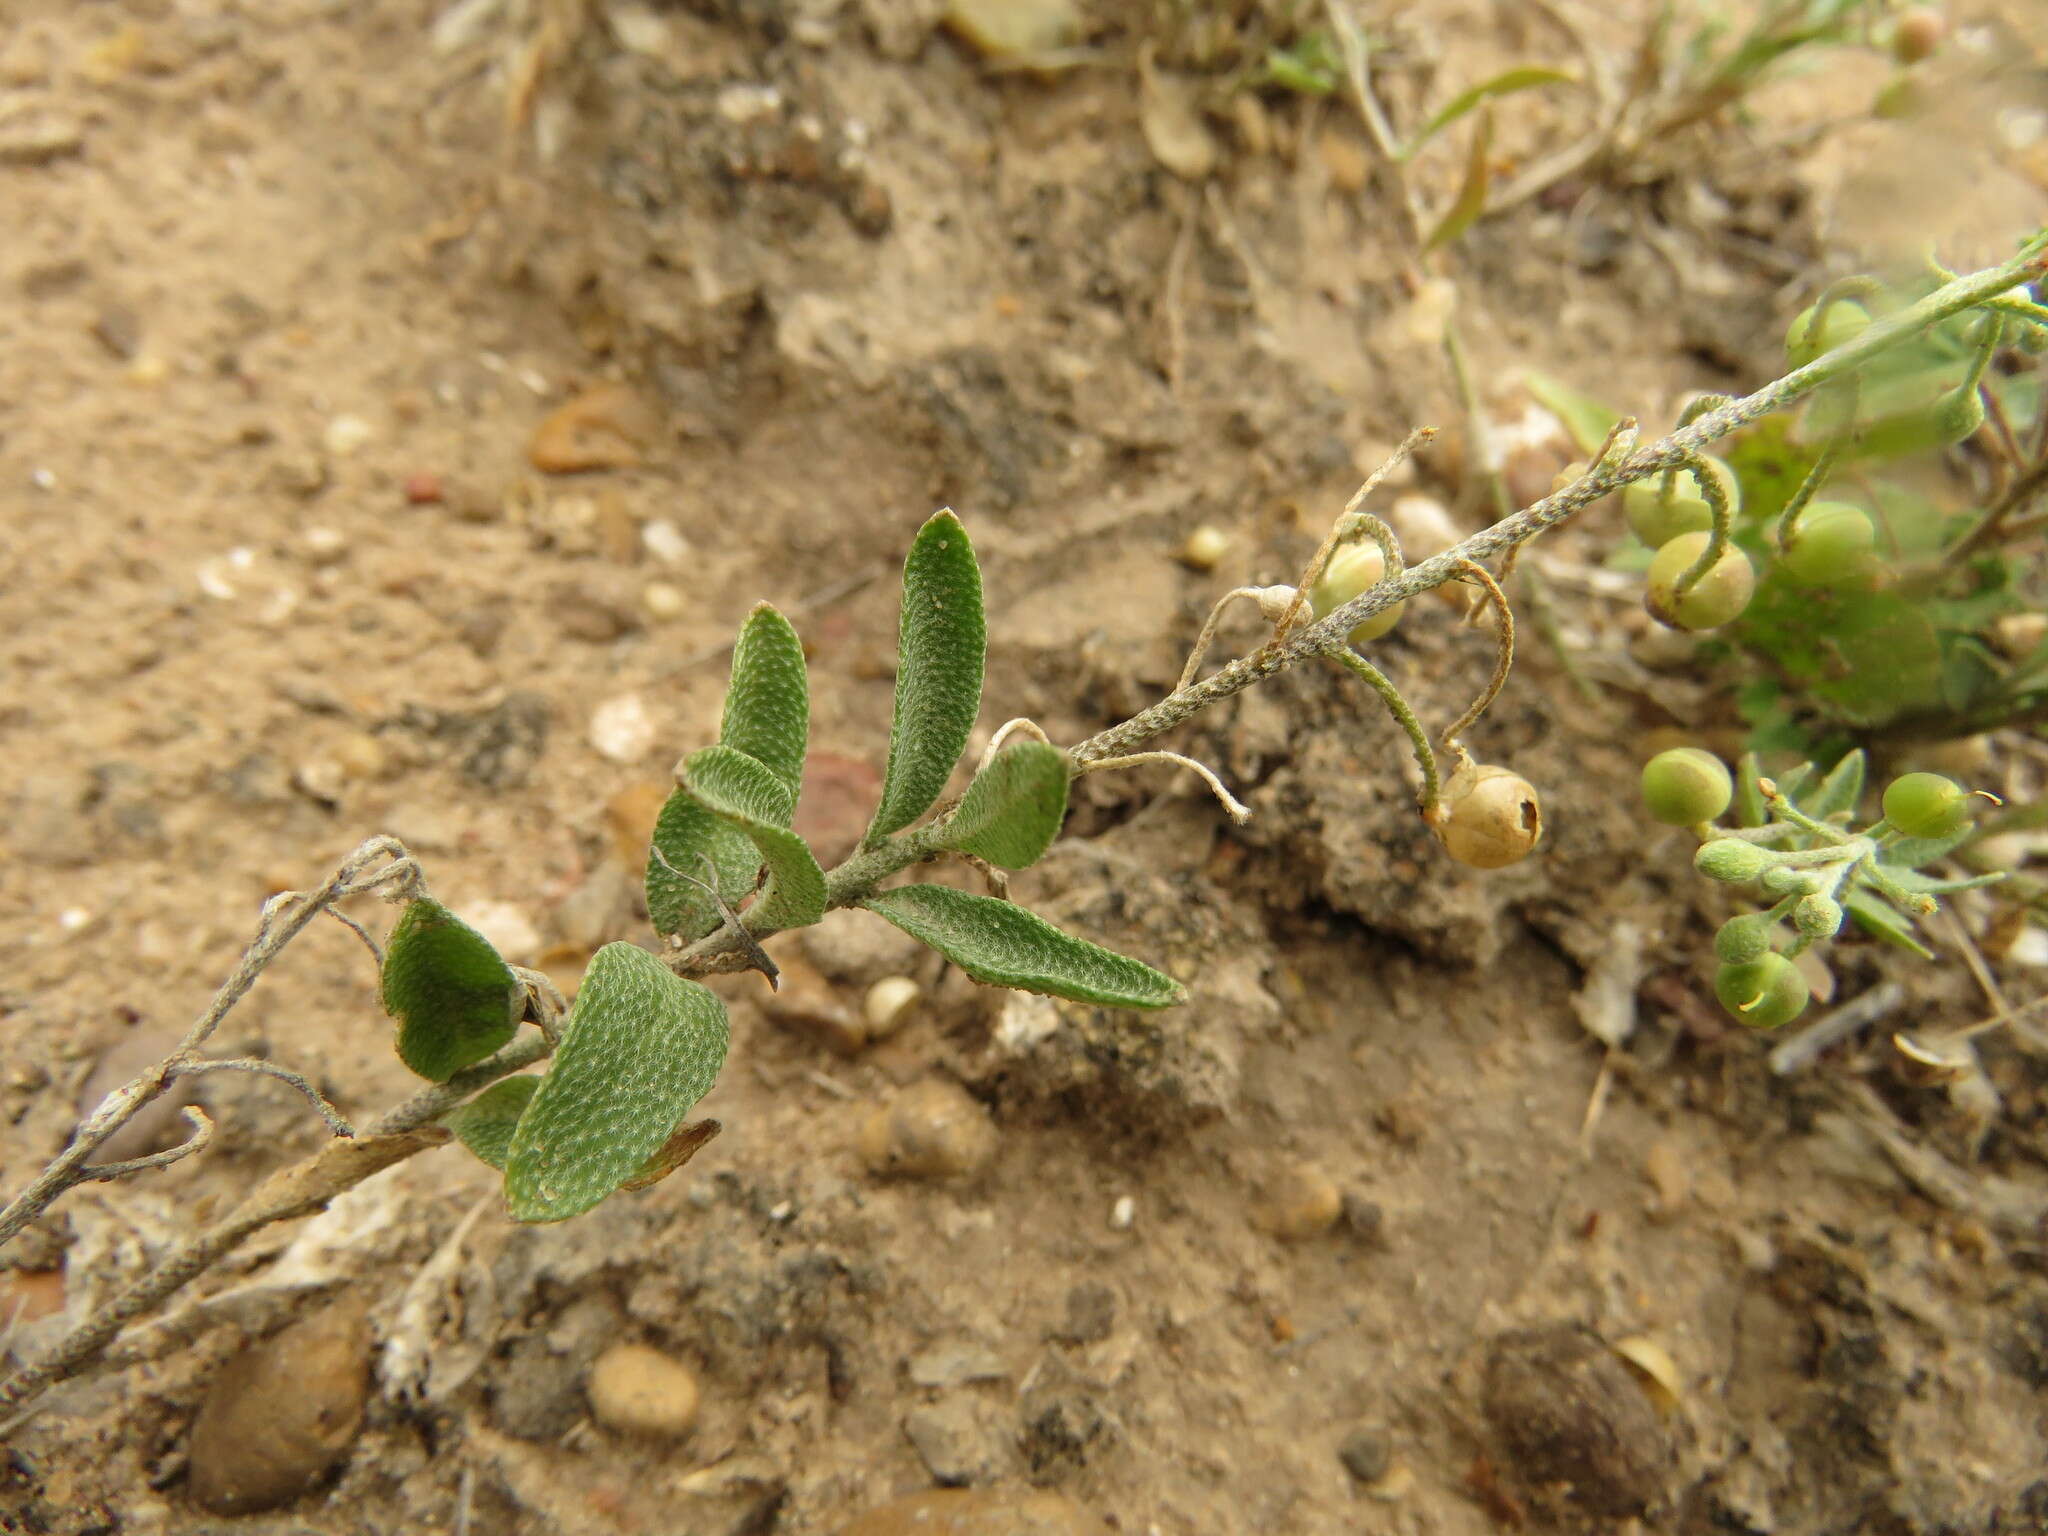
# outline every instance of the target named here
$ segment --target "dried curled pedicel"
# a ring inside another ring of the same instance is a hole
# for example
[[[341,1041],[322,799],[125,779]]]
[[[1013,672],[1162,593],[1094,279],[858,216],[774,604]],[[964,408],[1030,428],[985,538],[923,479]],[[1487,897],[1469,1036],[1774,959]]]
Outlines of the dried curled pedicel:
[[[1528,782],[1504,767],[1466,762],[1457,769],[1444,786],[1439,804],[1425,812],[1425,819],[1450,857],[1458,862],[1480,869],[1502,868],[1522,860],[1535,848],[1542,835],[1541,809],[1536,792]]]

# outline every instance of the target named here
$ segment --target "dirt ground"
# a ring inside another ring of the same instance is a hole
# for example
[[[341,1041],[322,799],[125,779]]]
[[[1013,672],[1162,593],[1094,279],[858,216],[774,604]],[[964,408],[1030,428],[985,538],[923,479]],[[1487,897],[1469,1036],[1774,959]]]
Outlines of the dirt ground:
[[[1433,497],[1461,530],[1482,522],[1434,285],[1403,283],[1405,231],[1369,140],[1342,98],[1246,93],[1174,140],[1136,61],[1202,88],[1180,11],[1102,4],[1056,69],[994,68],[917,0],[663,5],[401,0],[16,0],[0,30],[0,1184],[14,1192],[109,1085],[170,1047],[235,962],[267,895],[313,884],[371,834],[403,838],[441,899],[567,985],[599,942],[647,933],[634,905],[645,820],[677,754],[715,738],[729,637],[757,599],[789,611],[813,652],[813,836],[843,846],[868,815],[893,691],[896,562],[933,507],[958,508],[984,561],[992,641],[984,729],[1021,714],[1072,742],[1158,697],[1225,586],[1287,579],[1360,478],[1416,423],[1451,429],[1388,494]],[[0,1530],[45,1533],[834,1533],[862,1510],[935,1484],[1054,1489],[1119,1533],[1484,1533],[1508,1527],[1750,1533],[2048,1531],[2048,1072],[2023,1046],[1986,1038],[1996,1114],[1901,1080],[1883,1035],[1781,1078],[1704,990],[1714,900],[1631,808],[1646,741],[1719,707],[1696,677],[1645,672],[1631,584],[1597,569],[1619,521],[1604,509],[1541,557],[1593,705],[1537,641],[1473,744],[1542,788],[1550,830],[1539,858],[1495,876],[1450,866],[1417,823],[1399,733],[1346,677],[1289,674],[1180,733],[1255,809],[1243,830],[1162,768],[1086,781],[1064,843],[1016,888],[1037,909],[1183,976],[1191,1004],[1145,1019],[985,994],[841,913],[814,942],[776,947],[849,999],[906,968],[931,996],[900,1036],[849,1056],[764,1013],[758,978],[731,979],[732,1056],[705,1107],[726,1129],[682,1175],[560,1228],[518,1229],[459,1148],[416,1157],[207,1277],[187,1331],[0,1430]],[[2000,101],[1963,92],[1937,130],[1867,120],[1882,64],[1853,52],[1759,95],[1753,120],[1681,136],[1608,187],[1573,184],[1477,226],[1451,254],[1474,376],[1498,420],[1525,420],[1519,369],[1541,369],[1661,425],[1685,392],[1768,380],[1785,318],[1823,278],[1932,232],[1952,266],[1995,258],[2044,205],[2043,163],[1984,152]],[[280,1083],[223,1074],[200,1091],[220,1130],[208,1154],[167,1172],[79,1190],[9,1254],[10,1347],[27,1356],[325,1131]],[[338,1293],[367,1303],[377,1362],[365,1425],[337,1475],[273,1515],[202,1514],[186,1486],[189,1425],[223,1361]],[[1646,1414],[1647,1513],[1549,1487],[1485,1403],[1516,1330],[1573,1328],[1673,1362],[1676,1400]],[[358,1118],[411,1093],[354,936],[312,928],[231,1017],[216,1047],[300,1068]],[[1453,2],[1367,14],[1388,109],[1402,122],[1509,64],[1577,58],[1548,7]],[[962,1183],[878,1179],[855,1152],[874,1106],[933,1076],[964,1084],[1001,1133],[992,1168]],[[690,1434],[660,1446],[594,1424],[581,1394],[591,1356],[624,1338],[686,1362],[703,1392]],[[1449,720],[1487,676],[1489,642],[1429,598],[1382,648],[1426,720]],[[1958,1025],[1987,1010],[1953,944],[1937,967],[1846,944],[1842,995],[1897,978],[1912,1022]],[[1494,153],[1520,166],[1570,138],[1570,99],[1535,92],[1501,102]],[[1567,448],[1535,429],[1508,466],[1522,501],[1545,491]],[[1646,19],[1625,6],[1586,21],[1583,42],[1621,68]],[[1971,23],[2038,70],[2040,19],[2018,6]],[[1456,133],[1415,162],[1418,195],[1441,208],[1462,154]],[[1636,1024],[1612,1053],[1586,1028],[1618,974]],[[1174,558],[1201,525],[1230,538],[1214,572]],[[1341,1196],[1340,1220],[1289,1239],[1290,1212]]]

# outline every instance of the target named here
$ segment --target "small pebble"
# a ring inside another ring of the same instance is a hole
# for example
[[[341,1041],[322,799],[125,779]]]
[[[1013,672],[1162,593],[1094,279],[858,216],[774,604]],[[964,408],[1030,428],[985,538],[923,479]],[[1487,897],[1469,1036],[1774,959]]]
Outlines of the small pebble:
[[[1565,1486],[1569,1500],[1588,1513],[1613,1518],[1640,1516],[1663,1494],[1672,1469],[1672,1447],[1652,1402],[1619,1358],[1592,1331],[1567,1324],[1509,1332],[1493,1341],[1485,1369],[1482,1396],[1484,1413],[1522,1479],[1532,1487]]]
[[[626,694],[604,701],[593,712],[589,732],[592,745],[604,757],[622,764],[634,764],[643,760],[654,747],[657,737],[657,727],[639,694]]]
[[[338,561],[348,551],[348,538],[341,530],[322,525],[304,528],[299,537],[300,546],[307,560],[314,565],[324,566]]]
[[[100,313],[92,323],[92,333],[112,357],[125,361],[133,359],[140,350],[141,322],[133,310],[117,304]]]
[[[1391,1449],[1385,1437],[1366,1429],[1352,1431],[1342,1443],[1338,1452],[1339,1458],[1349,1474],[1362,1484],[1378,1483],[1391,1468]]]
[[[688,600],[684,590],[672,583],[656,581],[647,583],[641,593],[642,604],[652,618],[661,622],[668,622],[681,617],[687,609]]]
[[[1230,539],[1222,530],[1212,526],[1204,525],[1194,530],[1183,544],[1178,556],[1181,563],[1193,570],[1205,573],[1215,570],[1229,550]]]
[[[1112,1207],[1109,1222],[1110,1229],[1117,1231],[1129,1231],[1134,1224],[1136,1213],[1136,1203],[1134,1197],[1128,1195],[1118,1196]]]
[[[1334,1182],[1316,1166],[1304,1161],[1291,1161],[1282,1165],[1268,1180],[1253,1213],[1254,1224],[1274,1236],[1291,1241],[1312,1238],[1329,1232],[1343,1211],[1342,1193]]]
[[[374,436],[374,429],[364,417],[344,414],[332,418],[325,427],[323,434],[323,445],[328,453],[338,458],[351,456],[367,445]]]
[[[678,565],[688,561],[694,552],[690,543],[674,522],[664,519],[656,519],[643,524],[640,530],[641,543],[644,551],[662,565]]]
[[[941,1179],[968,1177],[987,1169],[997,1152],[998,1132],[986,1109],[962,1089],[948,1080],[931,1078],[905,1089],[888,1105],[874,1111],[861,1129],[860,1152],[873,1172],[918,1178]]]
[[[529,459],[538,470],[556,474],[635,467],[644,462],[646,450],[656,436],[657,424],[645,404],[630,390],[618,384],[601,384],[568,401],[542,419],[533,431],[528,446]]]
[[[877,981],[868,989],[863,1002],[863,1014],[867,1028],[867,1037],[872,1040],[885,1038],[897,1032],[914,1012],[922,998],[923,990],[914,979],[904,976],[888,976]]]
[[[697,1415],[700,1393],[695,1377],[686,1366],[655,1349],[639,1344],[614,1344],[594,1362],[585,1389],[596,1421],[615,1432],[651,1438],[676,1439],[687,1433]]]
[[[445,499],[445,488],[441,477],[433,472],[420,471],[408,475],[403,483],[403,495],[407,503],[413,505],[430,505],[439,504]]]
[[[354,1293],[234,1356],[214,1379],[192,1429],[188,1484],[194,1501],[215,1514],[245,1514],[279,1507],[306,1492],[347,1453],[361,1428],[369,1383],[370,1331],[361,1294]]]

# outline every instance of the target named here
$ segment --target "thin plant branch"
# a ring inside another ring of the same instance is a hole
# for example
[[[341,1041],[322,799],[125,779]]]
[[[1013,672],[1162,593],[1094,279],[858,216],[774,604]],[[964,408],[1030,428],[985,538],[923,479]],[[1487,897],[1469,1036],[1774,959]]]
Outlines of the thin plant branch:
[[[1242,825],[1251,820],[1252,812],[1232,795],[1213,771],[1199,761],[1178,753],[1161,750],[1151,750],[1108,759],[1097,759],[1077,771],[1076,775],[1153,763],[1169,763],[1188,769],[1201,777],[1235,823]]]
[[[138,1172],[167,1167],[201,1151],[211,1142],[215,1131],[214,1122],[196,1105],[182,1106],[181,1112],[192,1129],[192,1133],[184,1142],[159,1152],[112,1163],[86,1165],[81,1181],[106,1182]]]
[[[1007,721],[994,732],[976,767],[976,777],[988,767],[1001,747],[1012,734],[1020,733],[1028,735],[1047,745],[1053,745],[1045,731],[1034,721],[1026,717],[1018,717]]]
[[[201,1075],[212,1071],[237,1071],[271,1077],[287,1084],[304,1096],[337,1137],[353,1137],[356,1133],[351,1125],[305,1076],[273,1062],[252,1058],[182,1060],[175,1065],[170,1074],[171,1078]]]
[[[1283,615],[1294,602],[1298,589],[1278,586],[1256,587],[1246,586],[1230,590],[1215,602],[1196,639],[1175,688],[1184,689],[1196,678],[1228,607],[1234,600],[1245,599],[1256,603],[1264,616],[1275,617],[1270,611],[1277,600]]]
[[[367,949],[380,973],[384,962],[384,954],[382,948],[363,925],[350,916],[331,906],[326,909],[326,914],[354,933]]]

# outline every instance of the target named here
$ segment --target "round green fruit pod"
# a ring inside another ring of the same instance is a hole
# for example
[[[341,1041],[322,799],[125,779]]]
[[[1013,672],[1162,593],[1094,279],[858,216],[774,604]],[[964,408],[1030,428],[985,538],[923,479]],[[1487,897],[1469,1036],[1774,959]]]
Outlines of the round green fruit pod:
[[[1959,831],[1969,819],[1970,793],[1945,776],[1926,772],[1912,772],[1893,780],[1885,790],[1882,802],[1885,817],[1898,831],[1911,838],[1942,838]]]
[[[1687,468],[1672,474],[1667,495],[1664,472],[1630,485],[1623,491],[1624,515],[1636,537],[1652,549],[1660,548],[1672,539],[1689,532],[1704,532],[1713,526],[1712,506],[1695,470]],[[1739,484],[1732,470],[1718,459],[1702,458],[1705,470],[1728,503],[1731,518],[1739,512],[1741,501]]]
[[[1700,748],[1676,748],[1659,753],[1644,766],[1641,777],[1641,793],[1646,808],[1654,819],[1667,825],[1688,827],[1714,821],[1726,811],[1733,797],[1733,781],[1729,770],[1716,756]]]
[[[1791,536],[1779,552],[1776,565],[1791,582],[1808,587],[1834,587],[1865,584],[1876,573],[1876,531],[1870,516],[1862,509],[1846,502],[1818,501],[1809,505],[1794,523]]]
[[[1320,577],[1310,591],[1310,605],[1315,618],[1321,619],[1382,581],[1386,575],[1386,559],[1377,544],[1366,542],[1342,546],[1331,555]],[[1358,645],[1383,636],[1398,624],[1404,603],[1396,603],[1354,628],[1347,638]]]
[[[1755,573],[1746,556],[1731,543],[1725,546],[1721,555],[1691,588],[1680,594],[1677,582],[1705,553],[1711,536],[1703,531],[1681,535],[1661,546],[1652,561],[1647,578],[1646,607],[1653,617],[1668,627],[1689,630],[1713,629],[1734,620],[1746,608],[1755,588]]]
[[[1814,323],[1817,306],[1810,306],[1799,314],[1788,328],[1785,343],[1786,358],[1789,368],[1801,368],[1854,339],[1871,324],[1871,318],[1862,305],[1850,299],[1837,299],[1828,305],[1825,317],[1816,329]]]
[[[1767,953],[1748,963],[1720,965],[1715,977],[1715,992],[1724,1009],[1740,1022],[1757,1029],[1776,1029],[1795,1020],[1804,1010],[1810,998],[1809,984],[1793,962],[1780,954]]]

